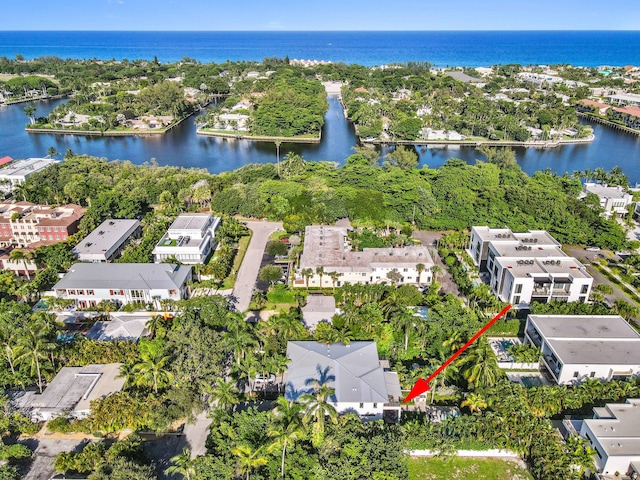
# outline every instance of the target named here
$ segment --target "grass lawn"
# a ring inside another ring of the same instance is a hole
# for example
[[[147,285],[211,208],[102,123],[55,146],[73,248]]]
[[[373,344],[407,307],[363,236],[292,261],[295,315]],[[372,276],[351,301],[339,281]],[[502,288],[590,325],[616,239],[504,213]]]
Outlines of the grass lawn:
[[[497,459],[450,457],[446,459],[431,457],[429,458],[411,458],[408,463],[409,471],[409,480],[461,480],[470,479],[479,480],[483,479],[492,480],[531,480],[532,476],[515,463],[509,461]]]
[[[241,265],[249,245],[253,232],[249,229],[249,235],[241,237],[238,241],[238,248],[234,260],[233,266],[230,274],[223,282],[222,289],[229,289],[234,287],[238,271]]]

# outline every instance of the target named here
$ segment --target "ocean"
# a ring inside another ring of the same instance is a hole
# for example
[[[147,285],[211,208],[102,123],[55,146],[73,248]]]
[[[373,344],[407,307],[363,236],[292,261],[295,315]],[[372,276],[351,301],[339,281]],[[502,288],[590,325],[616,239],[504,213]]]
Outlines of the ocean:
[[[412,61],[426,61],[438,66],[484,66],[509,63],[530,64],[552,64],[567,63],[580,66],[623,66],[640,62],[640,31],[471,31],[347,32],[343,31],[305,32],[177,32],[70,31],[1,31],[0,36],[0,56],[12,58],[19,54],[28,59],[49,55],[75,59],[153,59],[155,55],[161,62],[174,62],[188,56],[201,62],[248,61],[259,61],[266,57],[288,57],[292,59],[308,59],[360,64],[370,66]]]

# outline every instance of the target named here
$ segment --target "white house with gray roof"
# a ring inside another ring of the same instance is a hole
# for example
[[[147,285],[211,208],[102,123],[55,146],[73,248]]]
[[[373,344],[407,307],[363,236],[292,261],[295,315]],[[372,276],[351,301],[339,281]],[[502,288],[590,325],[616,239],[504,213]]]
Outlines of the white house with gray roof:
[[[306,227],[303,251],[294,283],[295,287],[305,287],[308,280],[302,275],[302,270],[311,269],[312,274],[308,279],[309,287],[323,286],[328,287],[334,285],[329,273],[337,271],[338,277],[335,285],[393,283],[389,276],[390,272],[398,273],[400,280],[395,284],[429,284],[432,280],[432,269],[434,262],[426,246],[416,245],[407,247],[367,248],[358,251],[349,243],[347,227],[314,225]],[[317,271],[320,266],[323,270],[322,278]],[[418,273],[418,265],[423,265],[423,270]]]
[[[72,266],[69,271],[53,288],[57,298],[74,300],[77,307],[84,308],[95,306],[103,300],[110,300],[119,304],[142,303],[146,304],[153,303],[155,307],[159,308],[157,301],[165,299],[176,300],[187,298],[188,292],[187,282],[192,278],[192,267],[172,264],[148,264],[114,263],[99,264],[91,263],[77,263]]]
[[[626,216],[628,212],[627,206],[633,203],[633,196],[627,192],[622,186],[611,186],[595,183],[586,182],[583,187],[583,191],[578,198],[583,198],[589,193],[597,195],[600,201],[600,205],[604,211],[602,215],[606,218],[610,218],[615,215],[620,216]]]
[[[525,326],[525,343],[532,344],[541,349],[541,367],[548,372],[557,384],[573,384],[592,378],[607,381],[614,379],[623,379],[640,374],[640,335],[621,316],[615,315],[592,316],[586,315],[529,315]]]
[[[617,471],[618,473],[633,478],[639,478],[640,470],[640,399],[627,399],[626,403],[616,404],[608,404],[604,407],[594,407],[594,417],[583,421],[580,430],[580,435],[588,441],[596,452],[595,459],[595,465],[598,473],[615,476]]]
[[[400,417],[400,407],[401,393],[397,373],[385,370],[381,365],[375,342],[369,341],[356,341],[348,344],[338,343],[327,344],[313,341],[290,341],[287,345],[287,357],[290,361],[285,374],[285,398],[290,401],[299,401],[303,395],[313,393],[315,384],[325,384],[335,390],[329,400],[339,413],[353,412],[366,419],[374,420],[384,417],[397,422]]]
[[[139,236],[141,230],[140,221],[133,219],[110,219],[105,221],[82,240],[73,248],[73,252],[81,262],[102,263],[111,261],[119,255],[129,239],[133,236]]]
[[[46,168],[54,164],[60,163],[59,161],[48,158],[30,158],[28,159],[15,161],[0,169],[0,190],[6,194],[12,192],[17,185],[24,183],[29,176]]]
[[[61,415],[69,415],[75,418],[84,418],[89,415],[91,401],[106,397],[121,390],[125,382],[125,378],[120,376],[120,362],[110,364],[93,364],[82,367],[63,367],[40,395],[34,392],[21,392],[11,398],[14,405],[35,421],[47,421]]]
[[[220,224],[221,219],[206,213],[185,213],[178,216],[153,250],[155,264],[174,259],[184,264],[203,264],[215,246],[214,239],[215,231]]]
[[[473,226],[468,252],[495,295],[502,301],[510,303],[516,308],[528,308],[532,301],[548,303],[554,300],[585,303],[589,296],[593,280],[584,266],[577,259],[568,256],[562,251],[561,244],[545,231],[537,230],[515,233],[507,228],[490,228],[486,226]]]

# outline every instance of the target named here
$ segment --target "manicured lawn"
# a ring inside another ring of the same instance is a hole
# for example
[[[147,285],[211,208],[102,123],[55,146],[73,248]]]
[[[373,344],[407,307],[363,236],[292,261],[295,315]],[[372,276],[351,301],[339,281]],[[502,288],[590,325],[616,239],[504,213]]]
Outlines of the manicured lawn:
[[[470,479],[479,480],[483,479],[490,480],[531,480],[532,476],[514,462],[496,459],[449,457],[445,459],[433,457],[429,458],[411,458],[408,463],[409,469],[409,480],[463,480]]]

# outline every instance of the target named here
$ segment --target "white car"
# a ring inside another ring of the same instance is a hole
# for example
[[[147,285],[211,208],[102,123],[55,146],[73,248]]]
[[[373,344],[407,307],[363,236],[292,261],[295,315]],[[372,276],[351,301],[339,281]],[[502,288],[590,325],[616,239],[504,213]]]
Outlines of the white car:
[[[262,374],[257,374],[254,382],[256,385],[261,384],[271,384],[275,383],[277,377],[273,374],[268,375]]]
[[[598,247],[588,247],[587,246],[586,251],[595,252],[599,252],[601,249]]]

